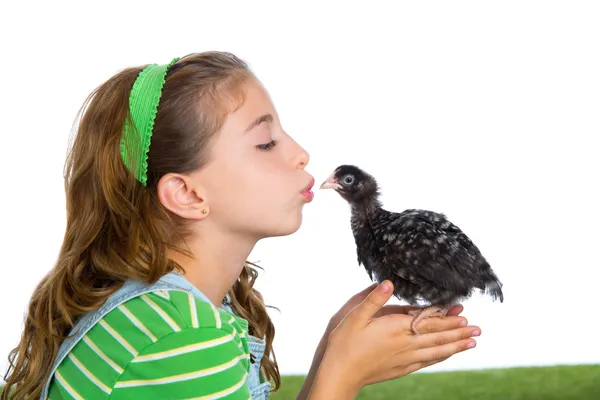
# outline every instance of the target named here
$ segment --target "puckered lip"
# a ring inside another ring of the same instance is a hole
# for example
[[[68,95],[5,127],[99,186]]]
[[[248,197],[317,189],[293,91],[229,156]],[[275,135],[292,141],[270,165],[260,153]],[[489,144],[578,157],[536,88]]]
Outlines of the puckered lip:
[[[303,193],[310,191],[313,187],[315,182],[315,179],[312,177],[311,177],[309,182],[305,188],[300,192]]]

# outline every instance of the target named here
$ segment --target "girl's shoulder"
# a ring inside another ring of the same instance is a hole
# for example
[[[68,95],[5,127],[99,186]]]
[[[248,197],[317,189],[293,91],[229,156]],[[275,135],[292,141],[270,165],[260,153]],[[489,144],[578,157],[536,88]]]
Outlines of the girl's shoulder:
[[[186,292],[174,290],[158,290],[127,300],[109,312],[95,324],[75,346],[59,366],[50,390],[50,398],[59,398],[67,393],[73,398],[75,393],[84,398],[117,398],[129,396],[133,398],[168,398],[174,391],[190,389],[198,396],[209,394],[218,386],[235,387],[249,371],[248,322]],[[198,379],[205,385],[199,385]],[[245,390],[240,386],[237,390]]]
[[[248,322],[223,308],[219,308],[208,302],[198,298],[187,292],[171,289],[173,290],[158,290],[151,293],[134,298],[123,304],[124,308],[133,307],[139,312],[143,314],[143,318],[150,320],[166,321],[169,327],[176,330],[179,325],[186,328],[194,328],[203,327],[229,330],[233,329],[241,335],[245,335],[248,329]],[[169,318],[176,324],[169,323]]]

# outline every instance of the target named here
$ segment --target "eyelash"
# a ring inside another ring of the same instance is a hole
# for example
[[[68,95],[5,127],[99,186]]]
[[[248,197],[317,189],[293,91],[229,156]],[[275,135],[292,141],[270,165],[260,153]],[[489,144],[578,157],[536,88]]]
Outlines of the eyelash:
[[[275,147],[278,141],[272,140],[271,141],[265,144],[257,145],[256,147],[260,150],[264,151],[268,151]]]

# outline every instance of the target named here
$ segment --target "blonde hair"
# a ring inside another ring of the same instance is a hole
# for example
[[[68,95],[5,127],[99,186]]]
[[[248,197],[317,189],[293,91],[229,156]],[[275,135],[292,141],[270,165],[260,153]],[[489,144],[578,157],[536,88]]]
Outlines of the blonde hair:
[[[130,277],[152,283],[172,270],[182,271],[181,267],[167,256],[169,248],[188,254],[182,247],[189,232],[184,221],[162,208],[156,193],[156,183],[167,172],[185,173],[194,171],[206,164],[210,142],[223,123],[229,110],[226,105],[231,98],[243,101],[242,83],[253,76],[247,64],[228,52],[205,52],[184,57],[175,63],[168,72],[155,122],[148,160],[148,187],[142,186],[126,168],[120,156],[120,139],[124,123],[129,117],[129,95],[135,79],[144,66],[126,69],[116,74],[90,94],[83,107],[76,137],[66,163],[65,178],[67,221],[64,240],[55,266],[39,284],[31,298],[20,344],[9,354],[9,368],[5,376],[7,384],[0,398],[7,400],[9,390],[13,399],[37,398],[50,372],[61,343],[82,315],[97,308]],[[251,335],[266,338],[266,350],[260,366],[268,379],[274,381],[276,391],[280,385],[280,374],[272,347],[274,328],[261,295],[253,286],[258,275],[254,264],[247,262],[229,293],[233,310],[248,321]]]

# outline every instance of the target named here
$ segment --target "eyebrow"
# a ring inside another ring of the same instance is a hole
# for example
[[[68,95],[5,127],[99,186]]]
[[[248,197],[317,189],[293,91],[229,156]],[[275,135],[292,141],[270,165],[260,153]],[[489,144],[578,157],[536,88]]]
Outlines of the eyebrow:
[[[248,132],[257,126],[264,122],[272,123],[273,121],[273,116],[270,114],[266,114],[262,116],[253,121],[245,130],[244,133]]]

